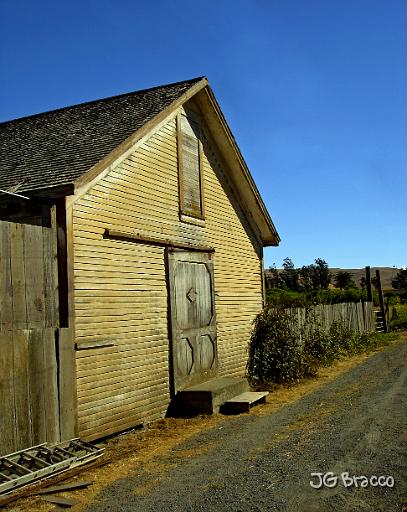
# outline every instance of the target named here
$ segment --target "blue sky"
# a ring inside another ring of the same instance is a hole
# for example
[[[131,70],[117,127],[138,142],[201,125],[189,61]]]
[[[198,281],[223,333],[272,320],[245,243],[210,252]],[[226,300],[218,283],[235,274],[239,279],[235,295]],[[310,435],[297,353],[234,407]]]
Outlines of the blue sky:
[[[225,0],[198,2],[174,0],[148,2],[119,0],[43,1],[0,0],[0,120],[6,120],[85,101],[203,75],[207,76],[282,238],[280,247],[265,250],[265,264],[281,266],[283,257],[291,257],[297,266],[310,263],[317,257],[324,258],[331,267],[407,266],[407,0]]]

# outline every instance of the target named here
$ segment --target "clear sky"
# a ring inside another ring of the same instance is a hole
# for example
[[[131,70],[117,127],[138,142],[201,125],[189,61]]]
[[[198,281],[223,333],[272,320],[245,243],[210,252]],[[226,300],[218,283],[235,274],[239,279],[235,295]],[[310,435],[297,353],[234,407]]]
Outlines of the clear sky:
[[[265,250],[265,264],[281,266],[283,257],[291,257],[297,266],[311,263],[317,257],[324,258],[331,267],[407,266],[407,0],[222,0],[199,2],[180,0],[76,0],[66,1],[0,0],[0,120],[6,120],[77,103],[203,75],[207,76],[282,238],[280,247]]]

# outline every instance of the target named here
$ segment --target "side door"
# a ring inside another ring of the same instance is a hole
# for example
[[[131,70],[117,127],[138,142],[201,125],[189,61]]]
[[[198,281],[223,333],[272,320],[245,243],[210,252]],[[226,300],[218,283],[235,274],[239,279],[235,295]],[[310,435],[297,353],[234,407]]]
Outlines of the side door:
[[[175,393],[191,385],[205,381],[215,376],[217,367],[217,344],[216,321],[214,294],[214,274],[213,253],[207,253],[177,249],[168,249],[169,304],[171,323],[171,354],[173,387]]]

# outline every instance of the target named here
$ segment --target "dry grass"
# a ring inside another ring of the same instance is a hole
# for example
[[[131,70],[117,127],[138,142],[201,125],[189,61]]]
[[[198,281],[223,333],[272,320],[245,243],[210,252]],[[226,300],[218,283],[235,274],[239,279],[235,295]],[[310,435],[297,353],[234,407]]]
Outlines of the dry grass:
[[[82,503],[75,506],[74,510],[79,512],[95,499],[98,493],[117,480],[136,474],[141,469],[148,477],[144,484],[134,489],[135,494],[145,494],[159,483],[169,469],[179,464],[186,458],[197,457],[214,449],[215,445],[205,445],[200,450],[176,449],[178,445],[197,434],[231,420],[230,416],[214,416],[189,419],[165,419],[154,422],[147,429],[135,431],[110,439],[107,443],[103,466],[88,469],[84,468],[80,475],[67,481],[67,483],[77,480],[90,480],[94,483],[89,488],[60,494],[61,496],[78,498]],[[252,410],[251,415],[268,415],[287,404],[292,403],[345,373],[371,356],[374,352],[367,355],[360,355],[338,362],[330,367],[320,369],[318,377],[311,380],[305,380],[291,387],[281,386],[277,388],[268,396],[266,404]],[[45,502],[35,495],[8,505],[7,511],[20,512],[29,510],[33,512],[48,512],[55,509],[54,505]],[[326,404],[322,404],[321,414],[329,414]],[[298,425],[310,418],[298,418]],[[398,339],[406,338],[406,333],[399,333]],[[271,445],[279,439],[270,439]],[[386,346],[379,350],[387,350]]]

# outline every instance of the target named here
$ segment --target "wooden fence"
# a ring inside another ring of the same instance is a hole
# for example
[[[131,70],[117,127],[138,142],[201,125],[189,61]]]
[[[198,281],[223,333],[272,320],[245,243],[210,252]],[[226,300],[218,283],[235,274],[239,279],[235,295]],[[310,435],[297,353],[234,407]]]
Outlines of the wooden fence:
[[[58,316],[58,299],[57,252],[55,231],[51,228],[33,225],[27,225],[1,221],[0,226],[0,326],[2,330],[39,328],[57,326]]]
[[[311,317],[315,318],[316,322],[323,330],[328,331],[334,322],[339,323],[354,331],[361,333],[375,330],[375,316],[373,302],[361,302],[357,303],[343,303],[331,305],[316,305],[307,310],[306,308],[290,308],[286,310],[289,314],[292,320],[294,330],[300,333],[307,330],[307,326]]]
[[[55,442],[74,437],[75,405],[73,399],[74,374],[72,372],[72,334],[69,329],[44,328],[40,329],[0,331],[0,456],[44,442]]]
[[[75,422],[74,381],[74,358],[72,332],[69,328],[59,329],[58,300],[58,283],[56,233],[53,228],[0,221],[0,456],[44,442],[54,442],[74,437]]]

